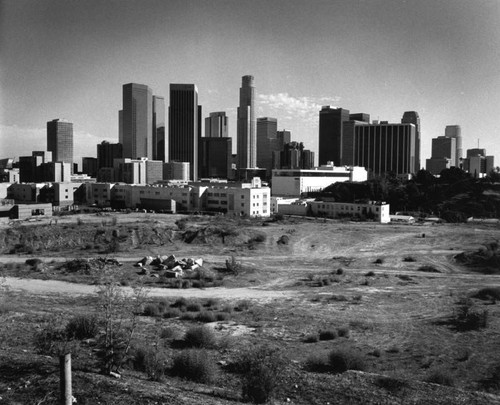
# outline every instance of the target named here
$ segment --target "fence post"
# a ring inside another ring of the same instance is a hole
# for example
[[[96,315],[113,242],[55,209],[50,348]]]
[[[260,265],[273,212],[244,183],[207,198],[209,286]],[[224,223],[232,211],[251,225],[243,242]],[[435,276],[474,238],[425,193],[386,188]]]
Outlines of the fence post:
[[[71,363],[71,354],[69,353],[64,355],[59,356],[60,372],[60,405],[72,405],[72,396]]]

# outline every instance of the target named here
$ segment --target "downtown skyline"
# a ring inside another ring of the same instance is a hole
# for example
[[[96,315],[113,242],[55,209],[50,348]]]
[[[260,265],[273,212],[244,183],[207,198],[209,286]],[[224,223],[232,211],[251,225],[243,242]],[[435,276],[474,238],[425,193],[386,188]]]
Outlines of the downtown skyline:
[[[226,112],[234,148],[236,144],[238,94],[242,75],[254,75],[256,94],[256,117],[277,117],[279,130],[290,130],[294,141],[301,141],[317,155],[319,112],[324,104],[370,114],[371,119],[398,122],[403,111],[418,111],[421,121],[421,167],[431,154],[431,139],[443,135],[447,125],[461,125],[464,150],[479,146],[500,161],[499,130],[496,120],[500,104],[500,75],[495,71],[498,60],[495,50],[500,48],[499,4],[494,1],[465,2],[411,1],[275,1],[267,2],[189,1],[185,2],[87,1],[76,3],[47,0],[41,2],[2,0],[0,4],[0,30],[2,57],[0,64],[0,148],[2,157],[28,155],[30,150],[45,150],[46,122],[56,118],[64,118],[74,123],[75,157],[96,156],[96,145],[102,141],[118,142],[117,111],[121,109],[121,90],[124,83],[144,83],[164,97],[168,106],[169,83],[193,83],[199,88],[199,103],[203,108],[203,119],[216,110]]]

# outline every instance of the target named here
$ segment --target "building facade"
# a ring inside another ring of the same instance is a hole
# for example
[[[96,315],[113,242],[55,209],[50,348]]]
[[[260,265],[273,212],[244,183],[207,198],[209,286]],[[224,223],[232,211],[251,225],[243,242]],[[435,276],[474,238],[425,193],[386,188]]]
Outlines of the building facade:
[[[73,123],[60,119],[54,119],[54,120],[47,122],[47,150],[52,152],[52,160],[69,163],[73,166]]]
[[[121,123],[122,132],[121,141],[123,148],[123,158],[133,158],[146,157],[150,159],[153,157],[153,139],[152,135],[153,131],[153,97],[151,88],[142,84],[133,83],[123,84],[123,92],[122,97],[123,105]]]
[[[320,191],[334,183],[349,181],[359,182],[367,180],[367,171],[362,167],[346,167],[348,166],[335,167],[330,161],[330,165],[326,165],[312,170],[290,169],[273,170],[272,183],[272,192],[273,196],[299,197],[304,193]]]
[[[113,144],[106,141],[104,141],[97,145],[97,163],[98,169],[105,168],[113,167],[114,159],[121,159],[123,156],[123,146],[121,143],[117,143]]]
[[[343,124],[345,121],[349,121],[349,110],[341,108],[336,108],[329,106],[323,106],[319,113],[319,165],[323,165],[330,161],[333,161],[335,165],[339,166],[345,164],[342,159],[343,143]]]
[[[228,179],[232,178],[232,169],[231,165],[232,159],[232,139],[229,137],[204,137],[200,139],[200,157],[199,161],[200,167],[200,178],[219,178]]]
[[[279,145],[279,140],[277,134],[277,119],[270,117],[261,117],[256,120],[257,153],[257,167],[266,169],[266,178],[270,178],[273,167],[273,152],[280,152],[283,148],[283,144]]]
[[[205,137],[217,137],[228,138],[228,118],[225,112],[213,112],[209,114],[209,117],[205,118]]]
[[[163,165],[163,176],[164,180],[170,180],[189,181],[190,177],[190,162],[168,162]]]
[[[198,175],[198,156],[199,138],[201,138],[201,108],[198,104],[198,88],[193,84],[170,84],[169,128],[168,143],[169,162],[175,161],[180,162],[189,162],[190,166],[190,179],[196,182]]]
[[[153,144],[152,157],[153,160],[158,160],[164,162],[167,156],[166,151],[165,121],[165,102],[163,97],[153,95],[153,129],[152,140]]]
[[[456,157],[457,148],[456,147],[456,138],[452,137],[440,136],[432,139],[432,154],[430,159],[426,159],[426,170],[435,175],[439,175],[442,170],[452,167],[458,167],[459,163]]]
[[[242,85],[240,89],[240,93],[239,106],[237,110],[237,147],[238,169],[254,168],[257,167],[257,149],[256,128],[255,105],[255,96],[254,77],[250,75],[242,76]]]
[[[445,127],[445,137],[455,139],[456,149],[455,153],[456,159],[456,164],[458,165],[460,161],[463,157],[462,141],[461,128],[459,125],[449,125]]]
[[[420,156],[421,134],[421,128],[419,114],[415,111],[406,111],[403,115],[401,123],[406,124],[413,124],[415,127],[415,163],[414,174],[420,169],[420,161],[421,157]]]
[[[376,202],[362,203],[347,203],[324,201],[313,201],[308,203],[311,215],[329,218],[361,218],[372,219],[377,222],[382,223],[388,223],[391,221],[390,214],[390,205],[385,203]]]
[[[420,146],[417,139],[415,125],[411,123],[402,124],[394,123],[389,123],[385,121],[370,124],[358,121],[349,121],[344,123],[343,158],[344,165],[365,167],[372,175],[384,175],[390,172],[396,175],[404,175],[416,173],[420,166],[417,162],[417,150]]]

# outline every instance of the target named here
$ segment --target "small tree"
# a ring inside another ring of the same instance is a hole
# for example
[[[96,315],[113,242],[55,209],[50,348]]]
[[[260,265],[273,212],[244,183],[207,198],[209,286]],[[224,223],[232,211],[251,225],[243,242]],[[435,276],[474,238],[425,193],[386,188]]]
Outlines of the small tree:
[[[97,291],[97,313],[104,327],[104,333],[99,343],[101,362],[101,371],[105,374],[110,374],[110,372],[119,372],[122,365],[126,359],[130,350],[131,342],[138,324],[138,317],[142,312],[141,310],[147,296],[147,291],[141,286],[134,288],[132,294],[127,294],[124,289],[118,282],[116,277],[107,268],[104,272],[103,280]]]

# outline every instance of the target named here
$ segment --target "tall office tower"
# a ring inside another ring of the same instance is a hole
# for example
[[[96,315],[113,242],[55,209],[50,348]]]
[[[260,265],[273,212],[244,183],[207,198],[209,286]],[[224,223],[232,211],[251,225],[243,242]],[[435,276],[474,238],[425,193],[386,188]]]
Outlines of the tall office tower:
[[[202,106],[198,106],[198,88],[193,84],[170,84],[169,129],[168,140],[168,158],[169,162],[190,162],[190,179],[196,182],[198,174],[198,151],[199,139],[201,135],[200,115]]]
[[[164,98],[160,96],[153,96],[153,132],[152,136],[153,148],[153,159],[165,162],[166,155],[165,130],[165,105]]]
[[[277,131],[277,137],[278,141],[281,146],[281,150],[283,149],[284,145],[291,142],[291,132],[287,130],[280,130],[282,131]]]
[[[456,140],[456,155],[457,165],[458,167],[460,161],[463,157],[462,143],[461,128],[459,125],[450,125],[445,127],[445,137],[451,138],[455,138]]]
[[[302,169],[306,169],[306,170],[314,168],[314,164],[315,156],[314,152],[313,152],[309,150],[303,150],[302,157]]]
[[[152,108],[153,104],[152,99],[152,91],[147,85],[133,83],[123,85],[122,135],[123,153],[123,158],[131,158],[146,157],[150,159],[153,157],[153,151],[152,124],[153,117]]]
[[[71,167],[73,164],[73,124],[65,120],[55,119],[54,120],[47,122],[47,150],[52,152],[52,159],[54,162],[59,161],[70,163]]]
[[[280,169],[282,165],[281,164],[281,155],[284,149],[285,145],[291,142],[291,132],[286,130],[277,131],[277,142],[279,147],[272,151],[272,169]]]
[[[389,172],[399,175],[405,175],[416,173],[419,169],[416,159],[416,154],[418,147],[415,124],[410,123],[402,124],[383,122],[370,124],[358,121],[349,121],[344,123],[344,140],[342,153],[343,159],[343,165],[364,167],[372,175],[383,175]]]
[[[228,179],[232,178],[232,138],[228,137],[202,137],[200,140],[200,177],[205,178],[219,178]]]
[[[267,178],[271,177],[272,166],[273,162],[273,151],[279,151],[283,150],[283,144],[280,145],[277,135],[277,118],[263,117],[261,118],[257,118],[256,122],[257,148],[257,167],[266,169],[266,174]]]
[[[228,137],[228,119],[225,112],[212,112],[209,116],[205,118],[205,137]]]
[[[458,166],[458,162],[456,158],[456,139],[451,137],[442,136],[432,139],[432,151],[431,158],[426,160],[426,170],[435,175],[440,174],[442,170],[452,167]]]
[[[256,130],[255,107],[255,96],[254,77],[250,75],[242,76],[242,85],[240,89],[240,95],[239,106],[237,110],[237,145],[238,169],[255,168],[257,165],[257,147]]]
[[[406,111],[403,115],[401,123],[406,124],[411,124],[415,125],[415,137],[416,135],[415,142],[415,174],[420,168],[420,152],[421,136],[421,132],[420,119],[418,113],[414,111]]]
[[[343,164],[342,157],[343,131],[343,122],[349,121],[349,111],[341,108],[333,108],[330,106],[323,106],[319,114],[319,165],[324,165],[329,161],[333,161],[335,165],[339,166]]]
[[[119,124],[119,143],[123,145],[123,110],[119,110],[118,118]]]
[[[112,144],[106,141],[102,141],[101,144],[97,144],[97,165],[99,169],[106,167],[113,167],[113,163],[114,159],[121,159],[123,156],[123,145],[120,143]]]

